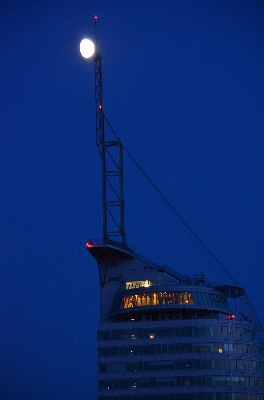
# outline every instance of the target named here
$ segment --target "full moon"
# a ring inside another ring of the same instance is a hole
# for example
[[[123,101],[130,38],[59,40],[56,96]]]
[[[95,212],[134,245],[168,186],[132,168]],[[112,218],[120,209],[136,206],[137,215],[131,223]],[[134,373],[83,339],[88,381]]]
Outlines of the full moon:
[[[80,44],[80,51],[81,55],[85,58],[89,58],[90,57],[94,54],[95,48],[94,44],[91,40],[87,39],[83,39]]]

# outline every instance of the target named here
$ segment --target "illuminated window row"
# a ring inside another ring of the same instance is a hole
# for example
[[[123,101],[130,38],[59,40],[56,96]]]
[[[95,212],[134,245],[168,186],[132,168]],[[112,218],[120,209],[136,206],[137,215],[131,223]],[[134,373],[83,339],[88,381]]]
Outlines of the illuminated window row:
[[[226,308],[228,305],[227,301],[225,297],[217,294],[204,292],[191,292],[187,291],[177,292],[171,292],[164,291],[160,292],[153,292],[133,294],[123,297],[121,300],[120,309],[127,308],[148,306],[165,305],[187,305],[191,304],[211,306],[216,306],[219,308]]]
[[[180,304],[195,304],[191,292],[152,292],[154,293],[138,294],[127,296],[122,298],[122,300],[120,308],[127,308],[143,306],[157,305]]]
[[[249,340],[255,340],[255,332],[251,330],[245,328],[241,328],[237,327],[231,328],[228,325],[224,327],[222,326],[185,326],[174,328],[159,328],[153,329],[149,328],[145,329],[137,329],[121,330],[117,329],[113,330],[98,331],[98,340],[123,340],[164,338],[183,337],[228,337],[232,337]]]
[[[246,370],[260,372],[264,372],[264,363],[255,361],[247,360],[241,360],[219,359],[214,360],[206,359],[196,359],[192,360],[161,361],[143,362],[133,362],[107,363],[103,363],[99,364],[99,373],[116,373],[135,372],[152,371],[185,370],[210,369],[208,370],[217,369],[230,369]]]
[[[130,379],[104,380],[99,380],[98,385],[98,390],[105,390],[109,389],[113,390],[122,389],[132,389],[130,390],[141,388],[156,388],[193,386],[198,387],[212,386],[216,387],[223,386],[235,386],[257,388],[263,388],[263,378],[253,377],[229,376],[191,376],[187,377],[186,376],[182,377],[166,377]]]
[[[149,395],[143,394],[145,395],[123,396],[99,396],[99,400],[263,400],[263,394],[231,393],[198,393],[196,394],[159,394]]]
[[[247,344],[242,345],[237,343],[234,344],[230,343],[205,343],[203,344],[177,344],[163,345],[157,344],[153,345],[131,346],[122,346],[100,347],[98,349],[98,357],[106,357],[142,355],[176,354],[201,353],[226,353],[243,354],[264,357],[264,351],[263,347]]]

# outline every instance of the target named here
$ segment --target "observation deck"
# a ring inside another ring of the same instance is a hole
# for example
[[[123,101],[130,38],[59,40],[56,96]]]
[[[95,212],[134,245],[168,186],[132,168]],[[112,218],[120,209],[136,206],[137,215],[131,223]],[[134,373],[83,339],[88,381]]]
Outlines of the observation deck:
[[[199,313],[204,310],[208,315],[215,314],[221,314],[222,318],[232,315],[228,301],[222,292],[213,288],[194,286],[167,285],[165,286],[153,286],[130,289],[119,291],[116,295],[109,313],[109,318],[116,318],[127,315],[155,314],[160,315],[167,313],[178,315],[184,315],[188,313]]]

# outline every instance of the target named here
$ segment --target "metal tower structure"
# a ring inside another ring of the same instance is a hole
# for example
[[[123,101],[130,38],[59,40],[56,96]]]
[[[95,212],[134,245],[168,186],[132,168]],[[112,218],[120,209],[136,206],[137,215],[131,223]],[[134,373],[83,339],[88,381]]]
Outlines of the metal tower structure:
[[[106,138],[105,123],[105,118],[103,109],[102,92],[102,56],[98,53],[96,45],[94,56],[95,80],[95,94],[96,116],[96,143],[100,154],[102,165],[102,206],[103,228],[103,239],[105,243],[107,239],[112,239],[120,241],[124,244],[126,244],[126,240],[124,226],[124,198],[123,175],[123,157],[122,142],[118,139],[114,138],[114,140]]]

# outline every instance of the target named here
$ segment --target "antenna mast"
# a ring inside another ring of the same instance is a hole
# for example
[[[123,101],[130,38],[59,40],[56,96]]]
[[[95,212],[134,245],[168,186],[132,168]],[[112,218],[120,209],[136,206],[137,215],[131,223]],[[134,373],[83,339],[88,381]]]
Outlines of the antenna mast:
[[[105,124],[105,118],[103,109],[102,92],[102,58],[97,49],[97,33],[96,28],[97,16],[95,16],[95,36],[96,40],[94,57],[95,77],[95,94],[96,116],[96,144],[100,153],[102,170],[102,207],[103,229],[103,238],[104,244],[108,238],[109,239],[119,240],[124,244],[126,244],[126,240],[124,226],[124,197],[123,174],[123,152],[122,143],[119,138],[114,140],[106,139]]]

